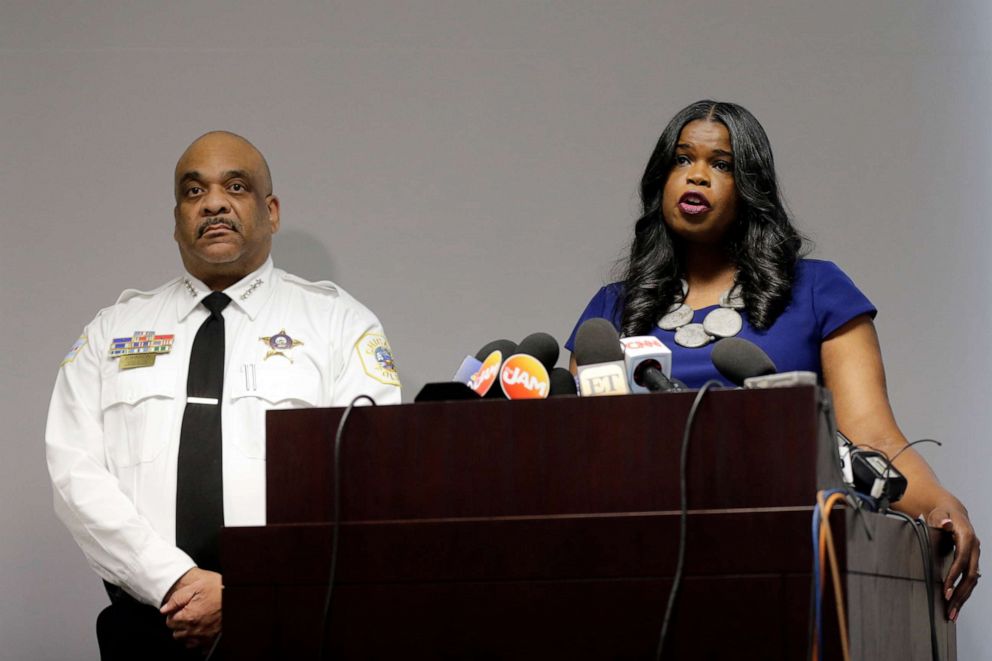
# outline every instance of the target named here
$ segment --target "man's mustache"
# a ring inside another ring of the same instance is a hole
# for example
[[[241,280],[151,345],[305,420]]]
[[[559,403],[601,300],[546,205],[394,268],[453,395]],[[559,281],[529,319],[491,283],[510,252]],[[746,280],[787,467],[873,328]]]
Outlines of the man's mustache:
[[[201,222],[197,229],[197,238],[201,238],[205,232],[212,227],[219,225],[225,226],[230,230],[239,233],[243,233],[241,223],[235,220],[219,217],[211,217],[213,218],[208,218]]]

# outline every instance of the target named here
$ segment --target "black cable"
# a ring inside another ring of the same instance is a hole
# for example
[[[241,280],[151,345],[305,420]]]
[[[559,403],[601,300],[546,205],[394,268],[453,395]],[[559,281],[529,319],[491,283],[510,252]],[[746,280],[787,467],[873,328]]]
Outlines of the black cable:
[[[328,584],[325,600],[322,624],[322,632],[318,660],[323,661],[327,658],[328,649],[326,644],[330,631],[330,618],[338,552],[338,546],[340,515],[341,472],[340,463],[340,454],[344,430],[351,412],[359,400],[366,400],[373,406],[378,405],[371,397],[363,394],[355,397],[348,405],[342,415],[335,435],[333,453],[333,495],[332,544]]]
[[[682,440],[679,472],[680,494],[680,521],[678,555],[676,568],[672,586],[663,620],[656,652],[656,661],[661,659],[670,621],[678,595],[684,567],[684,561],[687,538],[687,521],[688,511],[687,488],[687,463],[689,443],[692,429],[698,408],[705,394],[713,387],[721,387],[722,383],[715,380],[708,380],[699,390],[690,408],[687,418]]]
[[[939,648],[936,631],[936,625],[934,613],[933,571],[932,558],[927,524],[923,521],[918,522],[904,513],[888,509],[885,513],[904,520],[910,525],[916,535],[921,554],[924,576],[924,581],[930,629],[931,654],[933,661],[940,661]]]
[[[933,443],[942,447],[942,443],[934,439],[918,439],[900,448],[898,452],[890,458],[888,454],[882,450],[866,444],[860,444],[853,446],[859,449],[864,449],[876,452],[883,456],[886,462],[884,478],[889,479],[891,471],[894,467],[894,462],[900,455],[911,447],[918,444],[925,443]],[[879,510],[888,510],[888,505],[887,496],[883,496],[880,502]]]
[[[934,611],[934,591],[933,580],[934,574],[933,557],[933,551],[930,541],[929,526],[924,518],[921,514],[916,521],[920,533],[920,537],[924,543],[925,553],[927,561],[927,574],[925,578],[925,583],[927,587],[929,605],[928,612],[931,636],[931,645],[933,661],[939,661],[939,646],[937,637],[936,626]]]
[[[919,439],[908,444],[900,449],[888,462],[887,468],[891,468],[895,460],[904,452],[912,446],[923,443],[933,443],[942,447],[942,443],[934,439]]]

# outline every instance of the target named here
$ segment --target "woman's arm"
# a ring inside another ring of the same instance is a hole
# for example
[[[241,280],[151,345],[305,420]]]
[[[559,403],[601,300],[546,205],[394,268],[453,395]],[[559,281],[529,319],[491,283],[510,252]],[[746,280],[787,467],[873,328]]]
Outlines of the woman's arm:
[[[856,444],[868,446],[893,456],[908,444],[894,418],[888,399],[880,347],[874,325],[868,316],[859,316],[834,331],[821,345],[821,355],[824,383],[833,393],[838,428]],[[962,604],[968,599],[979,578],[980,544],[963,504],[941,485],[925,460],[911,448],[901,453],[894,464],[908,480],[907,494],[894,507],[912,516],[924,515],[929,525],[952,532],[956,548],[955,559],[944,582],[944,593],[948,603],[948,619],[955,620]]]

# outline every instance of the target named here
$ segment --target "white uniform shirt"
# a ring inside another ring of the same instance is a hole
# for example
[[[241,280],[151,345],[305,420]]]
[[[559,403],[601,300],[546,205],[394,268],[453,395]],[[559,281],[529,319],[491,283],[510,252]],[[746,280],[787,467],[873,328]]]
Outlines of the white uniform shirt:
[[[199,302],[211,292],[203,283],[187,274],[149,292],[126,290],[114,306],[102,310],[85,330],[61,365],[50,406],[46,435],[48,465],[53,484],[55,508],[97,573],[143,602],[158,606],[173,583],[196,563],[175,545],[176,477],[181,424],[186,403],[186,380],[190,350],[197,330],[210,313]],[[311,283],[273,267],[271,258],[260,269],[224,291],[233,300],[225,309],[225,372],[222,415],[225,526],[265,525],[265,410],[283,408],[346,406],[358,394],[367,394],[380,404],[400,403],[399,381],[382,327],[373,313],[331,282]],[[140,346],[142,333],[159,337],[158,344],[172,344],[169,352],[155,354],[154,365],[121,369],[121,357],[110,356],[112,340],[128,340],[127,350],[149,351]]]

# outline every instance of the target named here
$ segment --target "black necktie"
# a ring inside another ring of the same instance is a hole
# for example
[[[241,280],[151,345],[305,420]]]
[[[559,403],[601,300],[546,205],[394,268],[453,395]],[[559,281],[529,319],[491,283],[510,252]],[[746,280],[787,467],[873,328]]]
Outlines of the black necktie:
[[[222,311],[232,299],[220,292],[213,292],[201,302],[211,313],[198,330],[191,349],[187,383],[187,400],[181,429],[177,476],[176,525],[177,545],[189,554],[201,569],[220,571],[219,543],[220,531],[224,523],[223,500],[222,446],[221,412],[225,356],[225,329]]]

